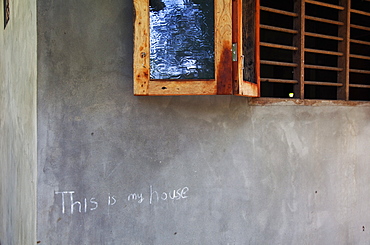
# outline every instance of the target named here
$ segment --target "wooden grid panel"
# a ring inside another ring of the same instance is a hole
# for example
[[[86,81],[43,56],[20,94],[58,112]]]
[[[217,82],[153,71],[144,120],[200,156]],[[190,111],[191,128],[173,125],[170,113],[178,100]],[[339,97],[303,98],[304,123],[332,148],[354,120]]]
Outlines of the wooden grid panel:
[[[350,61],[349,72],[350,77],[349,86],[350,91],[354,88],[366,89],[367,93],[370,93],[370,84],[370,8],[365,9],[355,9],[350,6],[350,20],[351,18],[350,27],[350,42],[351,48],[349,54]],[[358,20],[362,20],[361,22]]]
[[[274,84],[267,88],[277,85],[291,84],[288,89],[292,88],[294,92],[294,98],[305,99],[365,100],[370,100],[370,78],[370,1],[353,1],[355,6],[351,6],[351,0],[338,0],[337,4],[330,4],[320,0],[292,0],[293,7],[288,11],[282,1],[280,5],[270,6],[273,1],[262,0],[260,9],[261,19],[260,28],[262,37],[260,42],[261,50],[268,48],[274,54],[261,52],[260,56],[261,62],[261,84]],[[273,38],[264,39],[267,35],[275,36],[275,40],[280,41],[279,37],[282,33],[291,35],[291,45],[273,42]],[[286,15],[292,18],[282,27],[279,22],[267,23],[273,15],[279,15],[286,19]],[[274,92],[264,92],[264,86],[261,86],[262,96],[273,97],[280,97],[280,94]],[[293,76],[289,78],[281,76],[281,70],[291,68]],[[290,61],[279,59],[283,50],[289,51]],[[283,96],[288,96],[287,91]]]
[[[261,18],[260,26],[261,40],[259,44],[261,48],[260,54],[261,76],[260,80],[262,84],[266,83],[283,84],[298,84],[298,80],[292,76],[290,77],[286,75],[282,76],[276,76],[273,71],[280,68],[284,70],[286,74],[295,69],[298,69],[299,64],[291,58],[286,60],[280,59],[282,56],[278,54],[279,50],[292,57],[294,53],[299,52],[299,45],[293,44],[293,36],[299,35],[299,29],[289,25],[289,22],[293,23],[294,19],[299,18],[299,13],[290,9],[279,8],[276,6],[264,6],[264,1],[261,1],[260,5],[259,14]],[[274,21],[279,18],[283,18],[284,22]],[[278,42],[282,40],[286,40],[285,43]],[[270,37],[274,37],[274,34],[276,38],[268,38]]]

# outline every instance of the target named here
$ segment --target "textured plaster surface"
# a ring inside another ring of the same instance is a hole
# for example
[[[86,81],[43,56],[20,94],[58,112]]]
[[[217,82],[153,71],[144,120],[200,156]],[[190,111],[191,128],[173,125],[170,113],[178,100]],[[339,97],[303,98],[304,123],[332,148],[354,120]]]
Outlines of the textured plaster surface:
[[[300,106],[281,104],[274,106],[251,106],[245,98],[226,96],[133,97],[132,86],[133,9],[130,1],[45,1],[39,1],[38,51],[38,90],[39,102],[38,155],[38,238],[41,244],[367,244],[370,239],[370,197],[369,164],[370,107],[322,106]]]
[[[4,30],[3,25],[3,5],[1,1],[0,27],[0,171],[0,245],[36,244],[36,175],[37,160],[36,103],[37,59],[36,40],[37,36],[36,27],[36,1],[30,1],[10,1],[10,20]]]

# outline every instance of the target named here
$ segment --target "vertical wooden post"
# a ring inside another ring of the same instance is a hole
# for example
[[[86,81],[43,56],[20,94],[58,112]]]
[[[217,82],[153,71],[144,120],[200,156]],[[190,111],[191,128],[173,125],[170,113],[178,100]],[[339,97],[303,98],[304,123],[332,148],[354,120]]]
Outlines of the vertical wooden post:
[[[350,0],[339,0],[340,6],[344,6],[344,10],[340,11],[339,16],[339,20],[345,24],[338,27],[339,29],[338,31],[339,37],[343,38],[343,41],[339,41],[338,48],[339,52],[343,53],[343,56],[338,57],[338,67],[344,69],[338,73],[338,83],[342,84],[342,86],[338,88],[337,95],[337,99],[349,101],[349,78],[350,46]]]
[[[150,35],[149,26],[149,0],[134,0],[134,52],[133,56],[134,84],[134,95],[148,95],[149,81],[149,57],[150,53],[149,42],[149,33]]]
[[[259,88],[260,88],[260,0],[256,0],[255,11],[255,55],[255,76],[256,82]],[[260,95],[260,89],[259,89],[258,90],[258,98]]]
[[[214,1],[215,9],[215,71],[215,76],[217,84],[217,94],[224,95],[233,94],[232,77],[232,36],[233,32],[232,23],[232,3],[228,0],[220,0]]]
[[[294,68],[294,73],[293,78],[298,81],[298,84],[294,86],[294,97],[297,98],[304,99],[304,62],[305,28],[305,0],[295,0],[294,12],[298,14],[298,17],[294,21],[294,29],[298,31],[297,35],[293,39],[293,46],[299,48],[294,52],[293,57],[293,62],[297,64],[297,67]]]
[[[239,82],[240,74],[239,74],[242,69],[242,67],[240,67],[240,62],[238,62],[239,57],[241,52],[240,31],[242,25],[241,22],[242,10],[241,12],[242,6],[242,1],[240,0],[233,0],[232,3],[232,21],[233,25],[232,26],[233,30],[232,37],[232,41],[233,45],[236,45],[236,49],[235,51],[235,46],[233,46],[233,78],[233,94],[238,94],[239,90]],[[236,56],[235,54],[236,51]]]

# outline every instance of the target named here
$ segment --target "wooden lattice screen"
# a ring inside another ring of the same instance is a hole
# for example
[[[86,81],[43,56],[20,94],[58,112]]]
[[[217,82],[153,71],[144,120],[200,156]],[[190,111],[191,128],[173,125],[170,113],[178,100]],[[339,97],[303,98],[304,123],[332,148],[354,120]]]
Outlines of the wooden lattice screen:
[[[323,1],[303,0],[287,0],[283,1],[265,0],[260,0],[259,14],[260,18],[259,28],[260,32],[260,65],[261,97],[269,97],[311,99],[357,100],[370,100],[370,2],[358,0],[327,0]]]

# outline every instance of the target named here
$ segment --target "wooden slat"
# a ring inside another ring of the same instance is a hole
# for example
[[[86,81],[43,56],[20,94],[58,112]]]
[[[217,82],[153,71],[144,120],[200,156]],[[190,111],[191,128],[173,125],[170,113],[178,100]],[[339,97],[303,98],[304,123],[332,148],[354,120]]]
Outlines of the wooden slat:
[[[344,85],[340,83],[327,82],[311,81],[305,81],[304,84],[306,85],[310,85],[325,86],[333,86],[340,87]]]
[[[299,49],[297,47],[284,45],[270,43],[262,42],[260,42],[260,45],[266,47],[276,48],[279,49],[291,50],[295,50]]]
[[[370,71],[368,70],[353,69],[351,69],[348,71],[355,73],[366,74],[370,74]]]
[[[260,9],[261,10],[269,12],[276,13],[284,15],[293,17],[297,17],[298,15],[298,14],[291,12],[281,10],[267,7],[261,6]]]
[[[312,0],[307,0],[304,2],[312,4],[326,7],[340,10],[344,10],[344,7],[336,5],[326,3]]]
[[[331,36],[322,34],[315,33],[305,32],[305,35],[308,36],[320,38],[333,40],[342,41],[343,41],[343,38],[335,36]]]
[[[315,53],[324,54],[330,55],[341,56],[344,54],[340,52],[329,51],[325,50],[314,49],[306,48],[305,49],[304,48],[305,52]]]
[[[343,56],[338,57],[338,67],[342,67],[343,71],[338,73],[338,83],[343,85],[342,87],[338,88],[337,93],[337,98],[343,100],[349,100],[349,64],[350,58],[349,60],[350,44],[350,18],[351,16],[349,11],[350,7],[350,1],[346,0],[339,0],[340,5],[345,7],[345,11],[340,11],[338,16],[340,21],[346,24],[338,28],[338,35],[343,37],[343,41],[338,43],[338,51],[343,53]]]
[[[370,85],[358,84],[350,84],[349,87],[360,88],[365,88],[369,89],[370,87]]]
[[[296,84],[299,82],[296,80],[281,79],[271,78],[261,78],[261,82],[265,82],[278,83]]]
[[[325,66],[311,65],[306,65],[308,64],[304,65],[305,68],[312,69],[330,70],[331,71],[342,71],[343,69],[344,68],[332,67]]]
[[[351,9],[350,12],[353,13],[360,14],[361,15],[370,16],[370,13],[368,12],[358,10],[354,9]]]
[[[352,58],[362,59],[366,60],[370,60],[370,57],[368,56],[359,55],[353,54],[348,55]]]
[[[283,62],[273,61],[265,60],[261,60],[260,63],[266,65],[284,66],[289,67],[297,67],[297,64],[293,63]]]
[[[194,94],[201,95],[212,95],[217,94],[217,83],[213,80],[174,80],[151,80],[149,84],[148,91],[148,95],[190,95]]]
[[[306,19],[315,21],[319,22],[332,24],[337,25],[344,25],[344,23],[343,22],[327,19],[311,16],[306,15],[305,18]]]
[[[370,47],[370,42],[360,40],[350,39],[351,44],[352,43],[355,43],[365,45],[369,45]]]
[[[293,87],[295,97],[300,99],[304,99],[304,75],[305,71],[304,66],[304,60],[305,52],[304,54],[305,34],[305,20],[304,16],[305,12],[305,0],[298,0],[294,2],[294,12],[299,13],[299,17],[294,19],[293,26],[294,29],[299,31],[297,35],[294,35],[293,40],[293,46],[299,47],[297,51],[293,53],[293,62],[297,64],[293,71],[293,80],[297,80],[298,84]]]
[[[135,14],[134,25],[134,43],[133,66],[134,74],[133,72],[134,80],[134,95],[148,95],[149,75],[149,52],[150,54],[149,45],[149,7],[148,0],[134,0],[134,10]]]
[[[297,34],[298,32],[299,31],[295,30],[284,28],[272,26],[266,25],[262,25],[261,23],[260,28],[263,29],[264,29],[276,31],[289,33],[293,34]]]
[[[370,31],[370,27],[363,26],[351,24],[350,27],[353,28],[359,29],[367,31]]]

